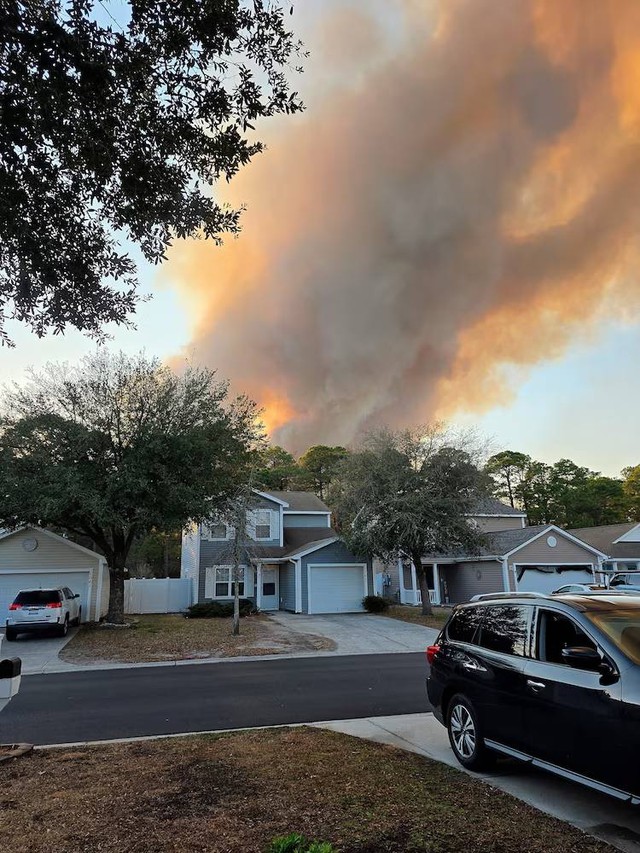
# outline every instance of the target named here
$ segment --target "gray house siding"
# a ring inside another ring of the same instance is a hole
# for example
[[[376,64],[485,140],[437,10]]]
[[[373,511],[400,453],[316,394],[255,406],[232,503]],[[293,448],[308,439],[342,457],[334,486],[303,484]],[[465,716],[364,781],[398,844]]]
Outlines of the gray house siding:
[[[281,564],[280,571],[280,604],[282,609],[295,612],[295,567],[293,563]]]
[[[285,528],[296,528],[319,527],[325,528],[330,526],[329,521],[329,516],[325,514],[311,514],[307,515],[303,514],[285,513],[283,519],[283,524]]]
[[[440,579],[442,602],[450,604],[456,604],[468,601],[476,594],[489,593],[504,591],[502,564],[497,561],[479,561],[440,566]]]
[[[373,594],[373,581],[371,561],[364,558],[358,558],[341,542],[335,542],[302,558],[302,613],[308,613],[308,574],[307,569],[309,564],[328,564],[339,563],[346,564],[367,563],[367,594]]]
[[[203,602],[212,599],[207,599],[205,595],[206,575],[206,569],[210,567],[222,565],[230,565],[232,562],[232,554],[230,548],[230,542],[212,542],[201,539],[200,548],[200,560],[198,584],[198,602]],[[245,589],[245,594],[242,598],[247,598],[255,602],[255,572],[252,572],[252,590]],[[241,564],[248,566],[251,565],[250,560],[250,555],[246,552]],[[221,598],[215,600],[225,600]]]

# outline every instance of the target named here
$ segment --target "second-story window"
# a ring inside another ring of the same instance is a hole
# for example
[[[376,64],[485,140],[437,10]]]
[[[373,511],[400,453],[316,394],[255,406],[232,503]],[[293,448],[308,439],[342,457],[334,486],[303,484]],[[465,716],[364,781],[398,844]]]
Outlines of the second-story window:
[[[256,510],[255,515],[255,539],[260,540],[271,539],[271,510]]]
[[[226,540],[227,536],[227,526],[224,522],[212,521],[208,524],[203,526],[203,538],[211,540]]]

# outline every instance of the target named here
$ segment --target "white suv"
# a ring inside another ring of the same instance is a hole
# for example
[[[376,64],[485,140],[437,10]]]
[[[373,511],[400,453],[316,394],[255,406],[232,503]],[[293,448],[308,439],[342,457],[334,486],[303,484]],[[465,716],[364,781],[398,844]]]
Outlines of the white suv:
[[[62,636],[66,636],[70,624],[79,625],[81,620],[81,607],[79,594],[74,594],[68,587],[55,589],[20,590],[10,607],[5,630],[6,641],[15,641],[19,633],[36,632],[54,629]]]

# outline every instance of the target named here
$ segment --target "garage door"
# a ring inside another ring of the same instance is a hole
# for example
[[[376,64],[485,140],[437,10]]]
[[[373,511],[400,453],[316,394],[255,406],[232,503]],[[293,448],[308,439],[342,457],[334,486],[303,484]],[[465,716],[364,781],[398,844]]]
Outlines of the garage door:
[[[535,592],[548,594],[561,586],[572,583],[593,584],[593,575],[590,566],[578,566],[563,568],[558,572],[556,567],[551,566],[538,568],[534,567],[521,567],[519,571],[516,565],[517,576],[520,577],[520,571],[524,571],[518,583],[518,592]]]
[[[68,587],[74,593],[80,594],[82,605],[82,618],[84,622],[89,616],[89,603],[88,599],[89,583],[89,572],[57,572],[0,574],[0,627],[4,629],[9,606],[19,591],[28,589]]]
[[[363,611],[362,600],[366,593],[365,567],[361,565],[316,565],[309,567],[309,613],[335,613],[358,612]]]

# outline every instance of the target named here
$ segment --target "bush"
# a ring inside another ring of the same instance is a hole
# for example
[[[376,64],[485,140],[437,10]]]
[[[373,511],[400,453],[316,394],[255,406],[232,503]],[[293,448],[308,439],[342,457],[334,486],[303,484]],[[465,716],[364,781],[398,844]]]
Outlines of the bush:
[[[332,845],[326,842],[308,841],[301,835],[297,833],[292,833],[287,836],[273,839],[268,849],[268,853],[334,853],[334,849]]]
[[[362,604],[366,610],[371,613],[378,613],[386,611],[390,604],[382,597],[375,595],[369,595],[363,598]]]
[[[189,607],[185,616],[188,618],[227,618],[233,616],[234,605],[232,601],[228,602],[207,602],[195,604]],[[246,616],[256,612],[254,605],[249,599],[240,599],[240,617]]]

